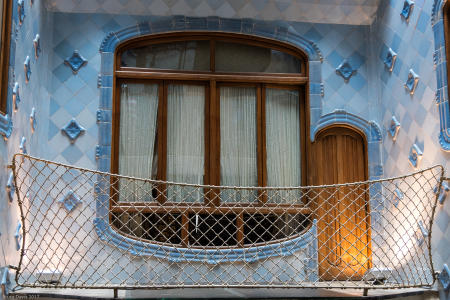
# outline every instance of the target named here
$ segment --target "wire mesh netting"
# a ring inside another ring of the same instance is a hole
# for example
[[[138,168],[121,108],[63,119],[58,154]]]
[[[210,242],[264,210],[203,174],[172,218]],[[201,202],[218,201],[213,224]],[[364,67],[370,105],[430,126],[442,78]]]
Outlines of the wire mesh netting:
[[[24,287],[121,288],[194,287],[295,287],[384,288],[430,286],[434,281],[430,250],[432,220],[443,171],[441,165],[406,176],[358,183],[303,187],[223,187],[175,183],[121,176],[84,169],[43,160],[24,155],[16,155],[13,162],[14,180],[22,218],[21,258],[16,278],[17,284]]]

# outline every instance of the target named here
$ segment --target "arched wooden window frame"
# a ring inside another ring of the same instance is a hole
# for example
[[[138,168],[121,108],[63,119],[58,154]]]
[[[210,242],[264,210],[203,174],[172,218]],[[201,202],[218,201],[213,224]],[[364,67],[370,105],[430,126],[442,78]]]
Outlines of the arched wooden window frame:
[[[289,88],[298,88],[301,102],[300,108],[301,120],[301,150],[302,186],[307,184],[307,162],[309,139],[309,108],[307,91],[309,70],[308,69],[307,56],[298,48],[290,44],[271,39],[236,33],[210,32],[194,31],[196,32],[176,32],[143,36],[119,44],[115,49],[114,55],[113,92],[112,131],[111,152],[111,163],[110,170],[114,173],[118,173],[118,159],[120,104],[119,82],[126,80],[137,81],[169,81],[205,83],[209,88],[209,104],[214,105],[218,83],[234,84],[239,83],[252,84],[260,87],[273,85]],[[183,41],[191,40],[211,40],[210,71],[191,71],[150,69],[127,67],[121,67],[121,54],[127,49],[152,44]],[[214,45],[216,40],[240,43],[283,51],[302,60],[301,71],[295,74],[279,73],[237,73],[215,72],[214,67]],[[239,211],[243,212],[260,211],[259,204],[250,204],[228,205],[224,203],[212,202],[205,198],[205,204],[191,207],[192,212],[202,211],[206,208],[209,213],[229,211],[243,215]],[[205,166],[207,166],[205,184],[220,185],[220,173],[211,174],[211,165],[220,161],[220,156],[215,152],[208,153],[210,149],[206,148]],[[116,213],[138,211],[149,207],[149,203],[135,203],[131,206],[124,203],[119,203],[113,198],[110,202],[110,213]],[[187,213],[186,209],[177,204],[158,201],[155,206],[164,206],[164,211]],[[303,205],[294,208],[290,205],[285,205],[293,211],[307,215],[310,213],[310,209]],[[218,138],[214,131],[219,129],[218,124],[210,126],[206,139]],[[258,180],[259,186],[265,186],[265,181],[262,175],[258,174]],[[211,120],[218,119],[218,116],[205,116],[205,120]],[[282,205],[274,204],[273,209],[282,209]],[[264,203],[266,210],[271,211],[270,204]],[[258,151],[259,155],[264,155],[265,151]],[[210,139],[209,144],[218,143]],[[156,179],[165,180],[164,175]],[[183,222],[187,222],[187,218],[183,217]],[[184,238],[182,244],[188,244]],[[260,144],[257,149],[262,149]],[[237,222],[243,222],[238,218]],[[258,166],[259,171],[262,166]],[[210,197],[216,199],[219,197]]]
[[[445,50],[446,60],[447,62],[446,75],[445,77],[447,81],[445,84],[449,87],[448,81],[450,73],[450,67],[449,63],[450,53],[450,7],[450,1],[446,1],[443,7],[443,16],[444,28]],[[450,90],[447,88],[447,102],[449,98],[450,100]],[[450,106],[447,108],[449,109],[448,114],[449,117],[450,115]],[[449,120],[446,121],[449,122]]]
[[[0,49],[1,53],[0,60],[0,84],[1,82],[0,91],[0,111],[3,115],[7,113],[7,106],[8,84],[8,75],[10,52],[11,26],[12,20],[12,5],[13,1],[4,0],[2,10],[2,21],[1,36],[1,45]]]

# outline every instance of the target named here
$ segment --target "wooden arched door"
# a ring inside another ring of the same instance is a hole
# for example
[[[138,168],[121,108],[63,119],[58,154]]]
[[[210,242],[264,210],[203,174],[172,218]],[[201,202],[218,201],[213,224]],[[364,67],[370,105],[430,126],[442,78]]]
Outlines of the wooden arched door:
[[[368,195],[367,186],[352,186],[323,188],[312,204],[316,209],[318,224],[319,275],[322,280],[359,280],[370,267],[370,228]],[[364,135],[353,128],[342,126],[333,126],[320,131],[317,135],[315,141],[312,145],[312,180],[314,185],[323,185],[355,182],[367,180],[368,173],[367,158],[367,144]]]

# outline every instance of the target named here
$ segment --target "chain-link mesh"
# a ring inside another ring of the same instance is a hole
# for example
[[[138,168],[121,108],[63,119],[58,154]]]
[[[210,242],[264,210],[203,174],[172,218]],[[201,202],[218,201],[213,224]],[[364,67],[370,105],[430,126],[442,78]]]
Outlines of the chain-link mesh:
[[[401,177],[368,182],[309,187],[269,188],[224,187],[171,183],[116,175],[74,167],[21,155],[15,155],[13,165],[16,189],[23,221],[21,259],[16,279],[18,285],[29,287],[112,288],[201,287],[347,287],[382,288],[429,286],[434,282],[430,250],[432,219],[436,204],[436,188],[439,192],[443,169],[439,166]]]

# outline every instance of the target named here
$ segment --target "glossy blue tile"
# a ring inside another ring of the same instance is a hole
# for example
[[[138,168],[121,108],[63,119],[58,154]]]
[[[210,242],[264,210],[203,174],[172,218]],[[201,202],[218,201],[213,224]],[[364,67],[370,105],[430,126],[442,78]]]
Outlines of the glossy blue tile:
[[[423,58],[427,57],[427,55],[431,46],[431,43],[426,39],[422,39],[420,42],[418,50],[418,52]]]
[[[365,58],[362,54],[357,51],[355,51],[349,58],[349,62],[353,68],[357,70],[358,69],[365,63]]]
[[[76,93],[77,92],[85,85],[81,78],[77,76],[71,76],[65,83],[65,85],[72,93]]]
[[[326,58],[326,59],[330,64],[333,68],[337,68],[341,63],[343,59],[344,58],[335,51],[332,51]]]
[[[319,41],[323,38],[322,34],[319,32],[313,27],[305,33],[304,36],[308,39],[314,42],[318,42]]]
[[[64,107],[68,113],[69,112],[72,116],[76,117],[84,108],[84,104],[79,102],[76,98],[71,98],[64,106]]]
[[[64,83],[67,79],[71,77],[73,73],[72,72],[70,68],[66,68],[68,67],[64,64],[62,62],[60,65],[53,70],[53,73],[58,80],[62,83]]]
[[[74,47],[65,39],[62,41],[53,49],[56,54],[62,59],[65,59],[70,56],[73,52]]]
[[[395,52],[398,52],[400,44],[402,43],[402,40],[400,36],[396,33],[395,33],[392,40],[391,47]]]
[[[423,10],[422,9],[417,23],[416,28],[423,33],[425,33],[427,26],[431,25],[430,24],[430,18],[428,14]]]
[[[54,124],[52,120],[48,120],[49,123],[48,128],[48,140],[52,139],[59,131],[59,128]]]
[[[349,83],[356,91],[360,91],[363,87],[367,85],[367,81],[361,74],[357,73],[356,73],[349,82]]]
[[[121,28],[121,26],[113,19],[111,19],[107,22],[101,27],[104,33],[107,33],[115,31]]]
[[[57,112],[60,107],[58,103],[53,99],[53,97],[50,98],[49,115],[51,116],[55,113]]]
[[[72,144],[68,145],[66,148],[61,154],[70,164],[74,164],[81,158],[83,154],[76,145]]]

